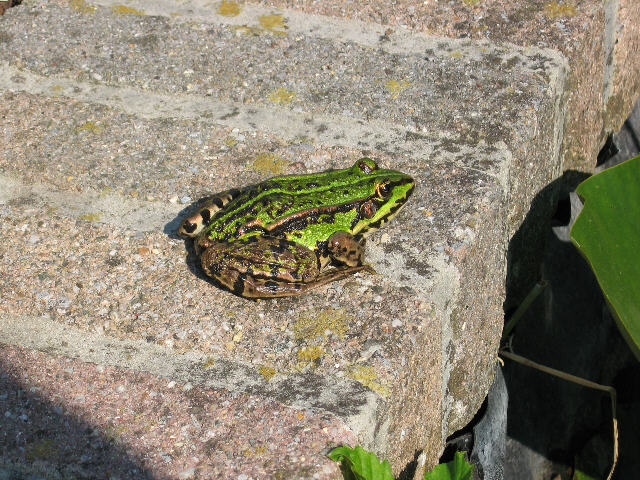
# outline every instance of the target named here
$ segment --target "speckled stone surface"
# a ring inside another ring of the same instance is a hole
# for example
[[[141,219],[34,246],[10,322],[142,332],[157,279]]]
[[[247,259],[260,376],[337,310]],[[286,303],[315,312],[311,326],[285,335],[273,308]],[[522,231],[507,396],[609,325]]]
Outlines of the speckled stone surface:
[[[579,129],[592,130],[603,109],[590,101],[609,81],[613,92],[628,92],[617,74],[604,78],[602,62],[593,62],[610,45],[593,26],[611,15],[589,0],[574,6],[533,1],[527,8],[496,2],[428,2],[420,3],[330,2],[242,5],[231,2],[133,2],[26,1],[0,18],[0,343],[12,362],[0,380],[16,382],[67,415],[51,431],[54,438],[68,424],[90,423],[91,435],[108,440],[114,410],[125,412],[133,427],[106,457],[63,451],[75,466],[60,478],[95,462],[113,462],[121,479],[137,468],[161,478],[329,478],[338,471],[322,457],[330,445],[362,443],[390,460],[397,474],[423,449],[429,465],[436,462],[446,436],[471,420],[490,385],[502,323],[507,246],[536,194],[560,174],[571,142],[589,152]],[[379,274],[359,274],[301,297],[253,302],[233,296],[202,276],[190,246],[175,236],[175,229],[193,202],[210,193],[257,182],[274,174],[303,173],[348,166],[362,154],[416,177],[417,188],[406,209],[367,242],[367,258]],[[169,447],[137,433],[165,408],[180,410],[162,432],[183,432],[196,397],[217,406],[208,418],[195,418],[235,437],[222,456],[205,456],[201,436],[186,436]],[[106,382],[105,371],[126,386],[143,385],[132,397],[111,396],[92,424],[86,413],[99,403],[93,378]],[[22,365],[66,363],[73,366],[65,385],[51,385]],[[23,430],[35,445],[14,444],[11,469],[24,468],[26,452],[48,452],[32,430]],[[252,430],[256,420],[272,416],[288,421],[292,430]],[[157,407],[146,408],[144,391],[158,392]],[[602,80],[585,83],[581,99],[575,86],[590,76]],[[298,434],[302,419],[310,419],[308,435]],[[622,46],[612,53],[623,63],[627,50]],[[633,45],[633,28],[622,44]],[[2,400],[21,401],[9,394]]]
[[[209,478],[285,478],[332,479],[339,478],[338,468],[323,453],[337,444],[354,442],[353,436],[331,415],[286,407],[279,403],[250,395],[199,388],[146,374],[59,358],[17,347],[0,346],[0,413],[3,427],[0,431],[0,473],[5,478],[42,478],[55,479],[80,478],[112,479]]]
[[[374,49],[349,42],[344,43],[303,36],[299,37],[239,34],[230,26],[200,25],[157,17],[110,15],[108,22],[95,22],[97,13],[89,15],[72,11],[61,17],[55,13],[57,7],[50,5],[40,10],[38,15],[5,32],[11,40],[12,50],[0,52],[0,60],[41,75],[70,77],[75,81],[88,81],[171,94],[205,95],[213,100],[238,102],[247,105],[275,105],[300,113],[346,116],[354,122],[380,120],[434,137],[445,131],[451,140],[475,146],[482,141],[492,144],[502,141],[514,145],[523,143],[518,130],[509,127],[506,121],[526,124],[538,115],[542,106],[536,97],[544,92],[558,61],[538,50],[516,52],[507,48],[478,48],[478,58],[470,58],[456,46],[442,42],[436,51],[408,52],[404,55],[391,55],[382,48]],[[68,38],[63,50],[47,48],[51,38]],[[376,142],[362,145],[385,151],[394,151],[394,146]],[[90,31],[95,44],[89,50],[82,38],[83,31]],[[184,43],[198,45],[198,49],[183,49]],[[441,127],[433,132],[434,123]],[[539,77],[530,74],[538,71]]]
[[[640,14],[640,5],[634,0],[603,2],[596,0],[536,0],[518,1],[492,0],[430,0],[420,1],[404,0],[383,4],[374,0],[354,2],[347,0],[335,0],[319,2],[312,0],[265,0],[263,5],[300,10],[325,15],[358,19],[388,25],[390,29],[405,28],[431,35],[439,35],[452,38],[489,39],[498,42],[507,42],[525,46],[551,47],[561,52],[567,57],[571,69],[568,93],[566,134],[564,138],[564,168],[593,171],[596,163],[595,159],[608,134],[618,130],[627,117],[640,90],[637,72],[640,66],[637,53],[640,40],[640,31],[637,20]]]
[[[611,16],[615,16],[607,25],[607,33],[612,40],[607,52],[607,65],[610,65],[611,73],[605,94],[606,107],[605,116],[605,131],[618,131],[626,119],[632,105],[637,101],[640,90],[640,77],[637,73],[640,69],[640,56],[636,53],[640,52],[640,27],[637,20],[640,16],[640,3],[633,0],[620,0],[617,11],[611,6],[612,11]]]
[[[520,171],[536,182],[547,182],[557,158],[564,65],[562,59],[547,51],[458,42],[402,43],[364,36],[345,42],[319,36],[299,18],[292,36],[270,29],[246,30],[205,20],[140,15],[78,2],[67,4],[29,2],[7,14],[4,40],[11,48],[0,53],[6,88],[2,104],[2,238],[11,245],[2,254],[2,313],[19,330],[21,316],[69,327],[65,345],[40,345],[49,352],[87,358],[92,354],[82,347],[92,335],[159,346],[180,355],[198,352],[216,363],[237,362],[250,370],[221,370],[221,376],[235,372],[301,385],[278,399],[288,406],[314,402],[324,387],[312,378],[328,378],[344,386],[345,398],[322,405],[353,431],[357,441],[389,458],[399,472],[418,450],[427,449],[431,464],[437,459],[445,433],[471,418],[489,386],[500,327],[505,243],[527,203],[501,201],[510,193],[528,191]],[[418,184],[410,205],[390,225],[370,237],[367,256],[379,275],[358,275],[297,298],[251,302],[222,291],[203,278],[185,244],[174,236],[181,209],[207,193],[258,181],[276,173],[300,173],[347,166],[363,153],[415,176]],[[114,364],[150,372],[154,349],[141,347],[142,353]],[[368,390],[368,396],[349,401],[354,382]],[[226,382],[244,394],[253,390],[230,377]],[[35,330],[29,329],[13,343],[28,343]],[[478,332],[482,340],[464,333]]]
[[[3,312],[25,312],[119,338],[135,338],[168,346],[180,351],[196,349],[205,352],[269,367],[283,373],[304,369],[327,375],[338,375],[357,360],[367,341],[379,342],[381,350],[372,363],[380,382],[390,388],[406,358],[415,335],[437,329],[435,324],[425,324],[424,317],[434,308],[427,301],[406,294],[409,288],[396,285],[384,275],[370,276],[359,275],[346,282],[335,284],[302,297],[254,302],[223,293],[199,275],[194,275],[195,267],[185,262],[185,245],[159,232],[141,233],[88,221],[69,219],[53,214],[45,221],[14,223],[13,218],[32,215],[45,205],[34,202],[28,210],[18,202],[15,208],[2,208],[0,236],[12,238],[13,248],[2,256],[3,271],[15,273],[0,277],[3,294],[0,306]],[[371,311],[371,318],[363,318],[361,311]],[[402,318],[399,326],[391,321]]]

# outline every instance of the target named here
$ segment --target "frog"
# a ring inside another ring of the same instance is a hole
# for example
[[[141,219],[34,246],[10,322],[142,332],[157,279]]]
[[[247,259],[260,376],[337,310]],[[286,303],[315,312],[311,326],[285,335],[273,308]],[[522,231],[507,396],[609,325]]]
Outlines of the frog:
[[[364,156],[347,168],[307,174],[277,176],[243,189],[232,189],[207,197],[197,205],[197,210],[183,221],[178,229],[178,235],[194,241],[194,250],[204,273],[238,296],[252,299],[294,296],[360,272],[376,273],[365,261],[364,254],[367,235],[387,222],[400,211],[414,190],[415,182],[411,176],[396,170],[378,168],[376,161]]]

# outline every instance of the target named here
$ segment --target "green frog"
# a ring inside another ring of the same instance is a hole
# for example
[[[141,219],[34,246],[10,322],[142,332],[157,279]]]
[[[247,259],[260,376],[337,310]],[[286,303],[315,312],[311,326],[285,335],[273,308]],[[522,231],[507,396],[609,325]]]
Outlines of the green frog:
[[[414,181],[410,176],[395,170],[381,169],[371,158],[361,158],[350,168],[310,174],[274,177],[242,190],[231,190],[207,198],[197,212],[184,220],[177,231],[181,236],[194,239],[194,246],[204,272],[238,295],[250,298],[266,298],[299,295],[311,289],[346,277],[360,271],[376,272],[364,262],[365,235],[381,226],[397,213],[407,200],[414,189]]]

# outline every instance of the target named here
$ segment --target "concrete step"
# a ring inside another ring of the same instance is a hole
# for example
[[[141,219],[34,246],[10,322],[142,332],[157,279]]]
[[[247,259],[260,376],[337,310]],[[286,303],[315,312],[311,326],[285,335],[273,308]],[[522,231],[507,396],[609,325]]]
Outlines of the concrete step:
[[[302,411],[316,419],[330,418],[342,436],[300,439],[300,451],[314,466],[280,459],[280,447],[260,465],[273,465],[255,478],[278,478],[275,472],[286,471],[293,478],[328,478],[338,471],[319,458],[329,442],[359,443],[389,459],[397,473],[422,449],[432,465],[437,459],[447,434],[471,420],[490,385],[502,321],[506,244],[524,216],[535,193],[559,173],[566,61],[553,50],[432,37],[400,29],[390,32],[385,26],[254,6],[240,7],[236,16],[209,2],[132,4],[27,1],[0,17],[2,49],[0,53],[0,242],[1,256],[0,343],[9,344],[12,379],[32,354],[35,362],[73,362],[79,372],[112,367],[121,375],[191,386],[191,393],[237,397],[250,404],[260,399],[276,412]],[[379,275],[359,274],[299,297],[251,302],[219,289],[206,280],[174,231],[191,203],[209,193],[256,182],[275,174],[302,173],[348,166],[365,153],[382,164],[414,175],[417,188],[406,209],[367,242],[367,258]],[[247,463],[194,453],[197,461],[170,462],[171,478],[187,469],[240,475]],[[242,444],[287,442],[284,437],[252,429],[215,409],[210,421],[226,424]],[[80,382],[87,398],[99,401],[89,376]],[[148,448],[135,434],[122,441],[139,452]],[[157,411],[137,411],[151,423]]]
[[[0,403],[3,415],[3,428],[0,434],[3,451],[0,473],[5,478],[46,478],[51,479],[80,478],[133,479],[150,478],[301,478],[297,472],[314,474],[313,478],[335,478],[336,467],[323,453],[337,443],[354,442],[354,435],[332,416],[313,409],[290,408],[259,395],[241,394],[222,389],[196,388],[193,384],[100,364],[86,363],[18,347],[0,346],[0,364],[5,372],[0,377]]]

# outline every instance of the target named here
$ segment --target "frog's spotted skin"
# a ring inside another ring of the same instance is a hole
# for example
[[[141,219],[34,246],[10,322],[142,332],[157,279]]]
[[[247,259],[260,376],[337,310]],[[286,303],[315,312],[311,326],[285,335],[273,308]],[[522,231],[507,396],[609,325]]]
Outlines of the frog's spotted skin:
[[[275,177],[241,191],[233,190],[207,198],[198,212],[185,220],[178,231],[182,236],[195,238],[195,246],[205,272],[237,294],[246,297],[275,297],[296,295],[363,270],[372,271],[364,262],[364,236],[387,221],[399,211],[413,191],[414,183],[412,178],[398,171],[379,169],[371,159],[361,158],[350,168],[306,175]],[[335,268],[324,270],[331,263]]]
[[[338,231],[331,236],[327,243],[327,250],[330,257],[347,266],[355,266],[363,264],[364,260],[365,239],[363,236],[358,239],[353,237],[356,241],[352,242],[350,233],[342,231]]]
[[[234,189],[208,197],[202,200],[197,212],[186,218],[182,223],[178,230],[178,234],[184,237],[194,237],[207,226],[218,211],[222,210],[226,204],[239,194],[239,190]]]

